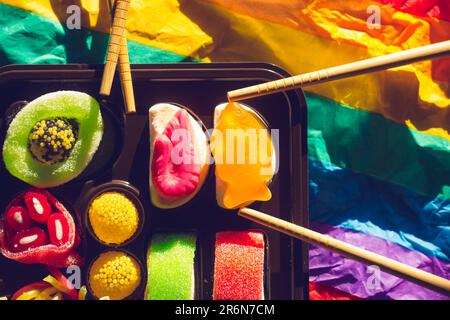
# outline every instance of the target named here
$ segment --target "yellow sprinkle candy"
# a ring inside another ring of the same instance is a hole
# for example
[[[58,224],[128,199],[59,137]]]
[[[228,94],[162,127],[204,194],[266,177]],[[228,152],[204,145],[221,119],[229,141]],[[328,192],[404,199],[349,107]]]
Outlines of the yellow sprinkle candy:
[[[125,298],[132,294],[140,284],[141,278],[140,268],[138,262],[132,257],[121,251],[110,251],[100,255],[94,262],[89,272],[89,283],[93,293],[96,297],[109,296],[114,300],[120,300]],[[133,281],[126,282],[120,279],[127,277],[127,276],[133,278]]]
[[[94,199],[89,208],[89,219],[95,235],[102,241],[109,244],[120,244],[131,238],[136,232],[139,222],[139,217],[138,212],[134,204],[123,194],[116,192],[106,192]]]

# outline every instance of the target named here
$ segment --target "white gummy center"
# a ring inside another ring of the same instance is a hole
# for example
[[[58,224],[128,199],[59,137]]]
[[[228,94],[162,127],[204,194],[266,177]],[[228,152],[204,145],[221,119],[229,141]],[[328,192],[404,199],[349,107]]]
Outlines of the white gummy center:
[[[61,240],[63,235],[62,225],[60,220],[55,220],[55,224],[56,238],[59,240]]]
[[[20,211],[16,211],[14,214],[14,217],[15,221],[19,223],[20,224],[24,223],[23,222],[23,218],[22,215]]]
[[[21,238],[19,241],[19,244],[24,245],[30,244],[31,243],[35,241],[38,237],[38,235],[36,234],[34,235],[33,235]]]
[[[38,214],[43,214],[43,212],[44,210],[42,205],[37,198],[33,198],[32,201],[33,199],[33,204],[35,209]]]

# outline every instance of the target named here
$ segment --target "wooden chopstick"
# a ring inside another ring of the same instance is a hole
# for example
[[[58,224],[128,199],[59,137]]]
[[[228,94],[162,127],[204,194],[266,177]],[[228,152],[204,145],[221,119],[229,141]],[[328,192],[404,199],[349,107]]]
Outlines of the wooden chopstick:
[[[100,90],[100,94],[107,96],[110,94],[112,84],[117,64],[118,57],[122,46],[122,38],[124,35],[124,29],[130,3],[131,0],[117,0],[113,21],[108,49],[104,71]]]
[[[279,92],[301,87],[312,85],[363,74],[395,67],[419,61],[441,57],[450,54],[450,40],[383,56],[368,59],[325,69],[282,79],[268,82],[228,92],[228,101],[237,101]]]
[[[435,275],[372,252],[311,230],[255,210],[248,208],[240,208],[238,215],[274,230],[278,231],[311,244],[316,245],[334,252],[367,265],[375,265],[384,271],[450,297],[450,280]]]
[[[125,109],[126,114],[131,114],[136,112],[134,93],[134,91],[131,72],[129,59],[127,42],[124,29],[124,34],[122,38],[122,41],[118,59],[119,63],[120,82],[124,101]],[[112,19],[114,20],[114,13],[113,9],[115,0],[108,0],[109,10],[111,14]]]
[[[131,114],[136,112],[135,100],[134,95],[134,91],[131,72],[128,51],[127,41],[125,35],[122,41],[122,45],[121,50],[119,54],[119,68],[121,85],[124,102],[126,114]]]
[[[119,60],[119,64],[121,80],[121,85],[124,98],[126,113],[133,113],[136,111],[135,107],[134,92],[132,82],[130,66],[129,62],[128,51],[125,34],[125,25],[131,0],[117,0],[116,6],[114,12],[113,22],[104,71],[100,91],[101,95],[109,96],[117,64],[117,60]],[[110,7],[112,7],[112,3],[109,1]]]

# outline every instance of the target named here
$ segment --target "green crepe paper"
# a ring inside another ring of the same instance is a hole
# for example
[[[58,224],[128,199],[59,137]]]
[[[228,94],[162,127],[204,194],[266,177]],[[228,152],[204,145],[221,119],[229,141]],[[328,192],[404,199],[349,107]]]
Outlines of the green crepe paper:
[[[352,108],[314,94],[306,93],[308,105],[308,150],[310,159],[316,160],[326,164],[331,164],[357,172],[363,173],[404,187],[419,194],[435,197],[440,194],[448,199],[450,195],[448,191],[450,179],[450,141],[434,136],[418,132],[400,124],[387,120],[382,115]]]
[[[0,3],[0,65],[15,64],[55,64],[76,63],[103,64],[105,60],[109,38],[107,34],[86,29],[76,30],[69,30],[64,24],[21,9]],[[152,63],[189,62],[196,61],[191,58],[148,46],[132,41],[128,41],[129,53],[131,63]]]

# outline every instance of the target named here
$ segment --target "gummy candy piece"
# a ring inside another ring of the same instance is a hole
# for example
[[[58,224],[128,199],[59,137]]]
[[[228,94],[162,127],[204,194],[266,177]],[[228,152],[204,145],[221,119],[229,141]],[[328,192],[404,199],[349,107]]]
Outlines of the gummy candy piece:
[[[50,244],[51,243],[58,246],[62,244],[67,242],[69,237],[69,226],[67,220],[64,215],[58,213],[54,213],[48,218],[47,223],[47,227],[50,240]]]
[[[46,198],[42,193],[34,192],[27,192],[24,197],[24,200],[31,218],[33,220],[37,222],[42,224],[46,223],[46,222],[49,217],[51,213],[51,208]]]
[[[6,220],[9,226],[15,231],[19,231],[27,229],[31,227],[32,222],[29,215],[27,211],[24,207],[20,206],[13,206],[8,209],[8,210],[6,214]]]
[[[247,205],[255,200],[266,201],[271,200],[271,193],[267,184],[273,177],[272,158],[272,143],[268,129],[255,112],[245,108],[236,103],[228,103],[217,120],[211,139],[211,147],[215,160],[215,169],[217,185],[217,193],[218,203],[225,208],[231,209]]]
[[[189,115],[186,110],[181,109],[168,124],[163,134],[157,137],[154,143],[154,154],[151,168],[153,182],[159,192],[165,196],[179,198],[186,197],[195,191],[199,182],[201,168],[200,164],[195,163],[195,157],[193,148],[192,133],[188,132],[188,128]],[[173,149],[179,147],[180,164],[173,160]]]
[[[264,300],[264,256],[265,246],[263,233],[256,231],[227,231],[216,233],[214,274],[213,300]]]
[[[14,250],[19,251],[17,252],[28,250],[29,248],[33,248],[41,246],[47,244],[47,236],[44,230],[40,228],[36,227],[31,228],[26,230],[19,231],[13,238],[13,246]]]
[[[42,264],[59,267],[66,267],[70,265],[77,265],[81,266],[85,260],[74,250],[77,236],[77,229],[73,217],[64,206],[55,197],[45,190],[39,190],[33,189],[29,192],[40,194],[46,198],[50,206],[53,211],[61,213],[65,218],[68,223],[68,240],[64,243],[58,246],[49,243],[23,251],[18,252],[13,248],[12,233],[7,223],[3,223],[5,219],[0,219],[0,253],[7,258],[21,263],[32,264]],[[24,202],[24,197],[27,191],[20,194],[7,205],[6,212],[10,207],[19,205]]]

